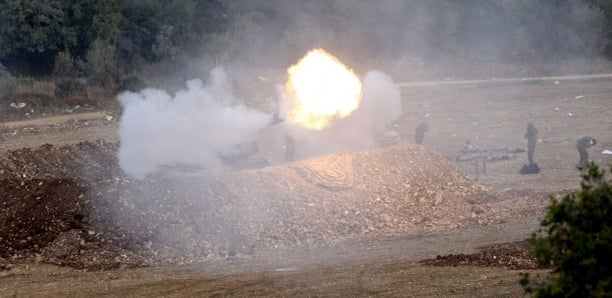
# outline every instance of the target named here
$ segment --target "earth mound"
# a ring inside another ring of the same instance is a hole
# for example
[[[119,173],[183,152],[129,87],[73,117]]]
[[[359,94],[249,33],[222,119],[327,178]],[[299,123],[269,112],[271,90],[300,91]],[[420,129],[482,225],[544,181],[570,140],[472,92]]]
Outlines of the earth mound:
[[[470,266],[493,267],[503,267],[516,270],[530,270],[544,268],[539,266],[533,252],[532,245],[526,240],[513,242],[503,243],[479,248],[478,252],[471,254],[454,254],[441,256],[439,255],[434,259],[423,260],[419,263],[431,266],[439,266],[443,267],[452,266]]]
[[[0,157],[0,190],[3,194],[0,204],[0,258],[27,259],[82,268],[101,269],[171,263],[194,262],[211,259],[249,257],[260,251],[301,246],[327,246],[350,239],[378,238],[409,233],[420,233],[451,229],[478,221],[485,211],[475,203],[486,196],[486,190],[474,184],[453,165],[436,153],[420,145],[397,145],[375,151],[338,154],[266,168],[214,175],[189,173],[139,181],[126,177],[119,168],[116,156],[117,144],[99,141],[59,147],[46,145],[34,150],[25,149],[7,152]]]

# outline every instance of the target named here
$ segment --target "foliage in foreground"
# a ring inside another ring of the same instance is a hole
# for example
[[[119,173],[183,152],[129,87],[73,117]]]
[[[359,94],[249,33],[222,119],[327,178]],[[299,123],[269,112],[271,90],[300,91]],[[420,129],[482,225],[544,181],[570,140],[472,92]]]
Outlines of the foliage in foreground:
[[[566,195],[559,200],[551,199],[551,203],[545,216],[541,223],[542,227],[537,234],[532,234],[531,241],[535,249],[535,255],[540,266],[552,266],[551,278],[544,284],[530,284],[529,274],[524,274],[521,283],[525,292],[533,294],[538,297],[600,297],[612,295],[612,258],[608,257],[612,250],[612,187],[605,177],[605,170],[600,170],[593,162],[583,173],[580,191]]]

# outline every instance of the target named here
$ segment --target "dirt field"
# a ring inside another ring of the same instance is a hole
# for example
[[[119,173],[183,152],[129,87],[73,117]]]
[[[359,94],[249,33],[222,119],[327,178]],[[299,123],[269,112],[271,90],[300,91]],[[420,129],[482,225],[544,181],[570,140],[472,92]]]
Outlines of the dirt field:
[[[601,165],[612,164],[612,155],[601,154],[604,149],[612,150],[612,78],[607,76],[591,78],[577,77],[542,79],[402,84],[404,116],[394,128],[398,136],[384,141],[400,146],[371,153],[332,156],[322,160],[344,169],[351,163],[353,173],[371,173],[362,177],[339,172],[328,173],[317,170],[317,162],[293,165],[293,170],[309,183],[294,185],[294,195],[281,193],[273,200],[286,207],[276,210],[277,204],[248,207],[268,211],[282,222],[262,222],[261,238],[250,238],[251,226],[236,226],[242,242],[227,241],[224,234],[199,227],[209,219],[191,215],[174,224],[147,225],[147,217],[133,211],[153,212],[137,202],[123,202],[123,197],[142,192],[163,205],[162,190],[175,190],[176,185],[187,187],[194,178],[137,182],[123,178],[116,165],[117,111],[95,111],[2,123],[0,132],[3,168],[1,174],[4,211],[40,210],[36,219],[1,217],[5,224],[23,222],[4,229],[18,236],[0,241],[0,286],[0,294],[8,296],[70,295],[111,296],[396,296],[516,297],[521,295],[518,273],[534,269],[523,241],[536,229],[549,197],[579,188],[578,155],[575,144],[580,137],[590,135],[599,141],[590,151],[590,159]],[[217,179],[213,193],[229,193],[233,204],[207,205],[216,223],[225,224],[224,217],[214,217],[217,209],[239,210],[247,201],[249,185],[265,185],[274,190],[284,190],[285,179],[292,179],[285,165],[264,169],[255,181],[249,173],[237,173]],[[541,169],[539,174],[521,175],[517,172],[527,161],[526,148],[524,134],[529,121],[539,130],[535,159]],[[91,230],[109,218],[106,212],[116,207],[128,211],[129,217],[110,217],[121,225],[153,227],[154,231]],[[270,131],[260,142],[264,154],[278,161],[279,138]],[[434,151],[412,145],[416,126],[424,121],[430,127],[423,146]],[[337,200],[318,208],[314,218],[306,203],[318,204],[314,197],[332,197]],[[414,192],[399,192],[400,187],[411,187],[423,180],[436,187],[430,195],[426,186]],[[198,234],[215,235],[210,245],[195,238]],[[161,217],[190,210],[166,208]],[[384,161],[390,164],[367,172],[370,164]],[[359,199],[356,209],[347,209],[346,201]],[[394,176],[410,182],[411,186],[394,183]],[[93,184],[98,193],[117,193],[109,198],[90,191]],[[52,197],[59,201],[22,204]],[[176,235],[176,242],[158,235]],[[73,206],[56,210],[48,206]],[[469,145],[468,155],[460,153]],[[445,190],[443,182],[453,184]],[[481,166],[486,158],[486,172]],[[333,214],[344,214],[339,220]],[[427,172],[433,167],[440,172]],[[303,227],[317,227],[309,231]]]

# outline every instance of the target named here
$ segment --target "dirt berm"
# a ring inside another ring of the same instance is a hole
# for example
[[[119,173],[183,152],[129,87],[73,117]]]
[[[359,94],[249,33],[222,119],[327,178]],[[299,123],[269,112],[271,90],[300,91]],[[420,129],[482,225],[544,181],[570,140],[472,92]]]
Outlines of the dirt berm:
[[[128,178],[121,172],[116,158],[117,144],[98,141],[60,147],[45,145],[34,150],[24,149],[4,153],[0,158],[0,258],[23,259],[90,269],[100,269],[194,262],[215,259],[254,257],[258,252],[302,246],[331,246],[346,240],[388,237],[401,234],[431,232],[451,229],[479,221],[486,214],[486,208],[479,204],[488,193],[483,187],[475,185],[453,165],[436,153],[419,145],[397,145],[374,151],[339,154],[260,169],[214,175],[210,174],[187,173],[140,181]]]

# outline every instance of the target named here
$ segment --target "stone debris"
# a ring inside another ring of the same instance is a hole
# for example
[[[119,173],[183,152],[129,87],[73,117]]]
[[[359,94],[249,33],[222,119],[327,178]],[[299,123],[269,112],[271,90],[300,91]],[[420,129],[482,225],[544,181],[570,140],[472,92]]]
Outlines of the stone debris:
[[[500,213],[492,214],[492,208],[486,203],[491,194],[483,187],[475,184],[455,166],[439,155],[423,146],[404,144],[366,152],[342,153],[260,169],[218,174],[191,172],[139,181],[125,177],[118,165],[116,143],[97,141],[57,147],[48,144],[35,149],[21,149],[0,155],[0,216],[0,258],[15,260],[22,259],[89,269],[105,269],[167,264],[181,264],[218,259],[251,258],[259,251],[290,249],[298,246],[323,247],[350,240],[363,239],[380,239],[392,236],[442,231],[475,224],[485,224],[500,221],[501,216],[516,216],[515,205],[502,207]],[[530,205],[525,210],[535,210]]]

